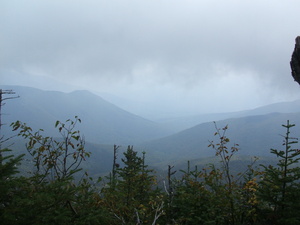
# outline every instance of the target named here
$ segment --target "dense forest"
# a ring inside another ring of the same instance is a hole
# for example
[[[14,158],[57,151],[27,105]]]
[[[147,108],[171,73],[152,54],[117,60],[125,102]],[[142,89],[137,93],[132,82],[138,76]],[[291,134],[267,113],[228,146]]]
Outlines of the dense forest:
[[[208,147],[214,150],[221,166],[210,164],[203,168],[191,167],[188,161],[185,170],[179,171],[170,165],[164,179],[158,180],[155,171],[149,168],[145,161],[146,153],[136,151],[130,145],[122,156],[118,156],[118,145],[113,147],[112,171],[106,176],[95,179],[82,169],[82,164],[90,159],[91,153],[85,150],[85,141],[80,131],[76,130],[76,125],[81,122],[80,118],[76,117],[65,122],[56,121],[55,126],[61,138],[43,136],[43,130],[35,131],[25,123],[18,121],[14,122],[11,126],[18,136],[26,139],[26,149],[31,159],[24,158],[24,154],[14,156],[9,146],[3,147],[9,138],[1,137],[0,171],[0,214],[1,224],[179,224],[300,224],[300,188],[299,184],[300,170],[298,163],[300,153],[299,149],[293,147],[297,142],[297,138],[292,137],[290,132],[295,125],[288,122],[283,126],[287,132],[283,137],[282,149],[271,149],[271,154],[276,155],[278,160],[276,165],[266,165],[256,166],[256,157],[248,166],[246,170],[236,173],[231,170],[231,159],[239,150],[239,144],[233,144],[226,134],[228,126],[219,129],[216,123],[214,135],[218,138],[218,142],[211,141]],[[31,173],[25,176],[19,174],[23,160],[29,160],[32,164]]]

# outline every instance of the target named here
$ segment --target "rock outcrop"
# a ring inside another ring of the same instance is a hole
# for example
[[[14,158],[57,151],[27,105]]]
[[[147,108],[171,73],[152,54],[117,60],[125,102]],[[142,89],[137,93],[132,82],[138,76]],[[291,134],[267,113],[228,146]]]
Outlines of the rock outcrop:
[[[295,41],[295,46],[291,59],[290,63],[292,76],[293,76],[294,80],[300,84],[300,36],[298,36]]]

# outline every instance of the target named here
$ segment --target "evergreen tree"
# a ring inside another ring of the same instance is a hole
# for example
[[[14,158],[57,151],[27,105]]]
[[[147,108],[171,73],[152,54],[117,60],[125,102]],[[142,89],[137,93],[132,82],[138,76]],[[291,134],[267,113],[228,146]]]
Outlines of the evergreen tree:
[[[297,139],[290,136],[290,129],[296,125],[290,124],[288,120],[286,125],[281,125],[286,129],[286,133],[283,144],[284,150],[271,149],[271,153],[278,157],[278,161],[277,166],[263,166],[264,170],[260,183],[259,194],[262,207],[262,213],[263,215],[261,219],[271,224],[300,224],[300,216],[299,212],[300,208],[300,185],[299,187],[300,169],[298,165],[300,157],[300,153],[299,149],[292,148],[292,145],[298,143]]]
[[[231,159],[238,150],[238,145],[236,144],[229,148],[228,144],[230,141],[226,134],[228,126],[220,129],[216,126],[215,136],[219,137],[217,143],[211,141],[209,147],[216,151],[216,156],[220,157],[220,165],[209,164],[207,168],[199,170],[197,166],[191,171],[189,161],[188,166],[186,171],[180,171],[184,173],[181,179],[173,181],[174,187],[174,194],[170,206],[166,209],[171,216],[167,215],[167,218],[172,217],[167,221],[172,224],[210,224],[229,225],[254,224],[256,217],[256,212],[255,208],[257,204],[255,193],[257,188],[257,184],[255,178],[255,172],[252,167],[255,162],[255,159],[242,174],[235,175],[230,171]]]
[[[124,158],[121,159],[124,166],[121,168],[117,168],[115,180],[113,182],[108,184],[109,188],[104,189],[104,201],[108,208],[110,208],[112,215],[115,219],[115,224],[152,224],[152,222],[157,220],[161,216],[162,204],[163,204],[161,195],[157,189],[155,189],[156,181],[154,175],[150,174],[154,171],[148,169],[145,163],[145,154],[143,151],[143,157],[139,157],[136,151],[134,151],[132,146],[128,146],[127,150],[124,154]]]
[[[7,213],[7,209],[11,206],[12,202],[15,197],[14,190],[21,184],[20,179],[15,176],[19,171],[18,170],[18,166],[19,166],[24,155],[19,155],[21,156],[14,157],[14,155],[10,154],[11,150],[5,149],[0,149],[1,154],[0,155],[1,159],[0,168],[0,221],[4,221],[3,220]]]

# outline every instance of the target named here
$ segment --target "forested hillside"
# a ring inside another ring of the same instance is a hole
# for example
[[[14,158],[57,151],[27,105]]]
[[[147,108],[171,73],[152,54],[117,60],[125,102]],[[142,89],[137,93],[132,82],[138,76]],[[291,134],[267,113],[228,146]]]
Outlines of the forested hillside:
[[[138,152],[131,146],[120,156],[119,146],[114,145],[111,171],[108,175],[93,179],[82,167],[93,155],[86,150],[84,140],[80,132],[76,129],[76,125],[81,123],[80,118],[76,117],[65,122],[57,121],[54,126],[62,140],[42,135],[41,131],[37,132],[20,121],[13,123],[12,128],[27,142],[26,148],[31,158],[27,158],[32,164],[31,173],[26,176],[20,176],[19,171],[24,155],[13,156],[9,149],[1,149],[0,178],[0,218],[3,224],[159,224],[251,224],[255,225],[270,224],[296,224],[300,223],[299,208],[300,187],[298,180],[300,175],[299,158],[298,142],[292,135],[292,129],[296,126],[288,121],[283,127],[286,133],[282,136],[283,146],[279,149],[271,149],[270,153],[278,157],[275,164],[257,166],[255,156],[248,166],[240,171],[232,171],[232,164],[234,157],[240,149],[238,144],[231,142],[227,135],[228,126],[222,127],[215,126],[215,141],[210,141],[208,147],[214,152],[218,165],[213,161],[204,167],[193,165],[188,161],[184,170],[177,171],[176,167],[169,165],[164,178],[157,177],[154,170],[149,168],[146,162],[147,153],[143,152]],[[1,139],[1,144],[5,144],[5,139]]]
[[[239,155],[256,156],[269,156],[269,148],[280,148],[282,144],[280,137],[282,133],[281,127],[277,124],[284,124],[289,118],[293,123],[300,124],[300,113],[273,113],[271,114],[261,115],[244,117],[217,121],[218,126],[224,126],[228,125],[229,129],[228,134],[232,141],[240,145],[240,150]],[[215,128],[214,122],[208,122],[206,123],[200,124],[191,128],[170,136],[144,143],[141,148],[153,155],[157,156],[157,162],[172,162],[180,160],[186,160],[209,157],[215,153],[207,148],[209,141],[215,139],[211,136],[214,132]],[[295,133],[300,133],[300,127],[294,127]]]
[[[298,141],[299,128],[292,123],[299,123],[299,113],[279,113],[242,117],[200,124],[188,129],[166,137],[146,142],[141,142],[148,131],[139,136],[139,128],[147,129],[161,128],[156,134],[161,137],[163,129],[157,124],[140,118],[122,110],[87,92],[80,91],[67,94],[56,92],[49,93],[33,89],[30,96],[25,94],[25,100],[9,99],[9,104],[4,107],[11,112],[4,117],[30,118],[33,123],[32,127],[24,121],[16,120],[10,125],[1,126],[0,173],[0,218],[3,224],[179,224],[251,224],[255,225],[268,224],[299,224],[300,220],[298,213],[299,207],[300,188],[298,180],[300,175]],[[101,138],[96,145],[85,140],[92,140],[81,131],[88,128],[81,125],[85,122],[78,116],[65,120],[55,120],[49,130],[48,124],[54,116],[68,115],[69,111],[64,111],[66,105],[90,121],[88,129],[97,132],[98,122],[92,126],[91,122],[107,118],[102,124],[108,131],[109,137],[124,137],[126,141],[130,141],[130,131],[139,142],[137,147],[112,144],[106,144]],[[134,126],[125,132],[131,121]],[[120,129],[120,135],[115,136],[116,129]],[[43,124],[47,129],[35,128]],[[94,104],[88,103],[87,99],[93,100]],[[110,124],[115,132],[111,134]],[[85,100],[79,100],[83,95]],[[48,100],[43,103],[40,99]],[[12,106],[6,107],[13,102]]]

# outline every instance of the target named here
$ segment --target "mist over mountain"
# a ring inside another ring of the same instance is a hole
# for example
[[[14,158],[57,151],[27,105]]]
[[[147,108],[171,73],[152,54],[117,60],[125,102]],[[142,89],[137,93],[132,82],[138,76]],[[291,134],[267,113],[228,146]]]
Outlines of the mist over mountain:
[[[228,129],[226,135],[231,141],[228,146],[230,148],[234,143],[239,144],[240,149],[238,154],[252,156],[265,156],[270,155],[270,149],[275,148],[279,149],[282,148],[283,137],[286,131],[281,125],[286,124],[288,119],[289,121],[297,125],[291,129],[291,135],[297,137],[300,135],[300,113],[270,113],[270,114],[251,116],[221,120],[216,122],[217,127],[221,129],[227,125],[228,125]],[[185,160],[209,157],[214,155],[215,151],[208,147],[210,140],[218,144],[218,139],[214,135],[216,128],[214,122],[206,122],[164,138],[145,143],[143,145],[150,153],[159,157],[156,158],[158,162],[165,161],[173,162],[180,160]]]
[[[70,93],[66,93],[54,91],[43,91],[38,89],[18,86],[4,86],[0,88],[13,90],[21,97],[16,99],[7,101],[5,107],[3,107],[3,116],[2,121],[8,125],[12,122],[19,120],[25,122],[35,130],[41,128],[48,132],[48,135],[56,135],[54,127],[56,120],[63,122],[69,119],[74,119],[74,116],[78,116],[82,121],[77,127],[85,137],[87,141],[104,144],[134,144],[168,135],[173,132],[164,128],[159,124],[143,118],[128,112],[106,101],[100,97],[87,91],[75,91]],[[8,132],[10,128],[7,126],[3,126],[4,132]]]
[[[300,112],[300,100],[296,100],[289,102],[281,102],[268,105],[249,110],[246,110],[234,112],[217,113],[205,114],[200,114],[189,116],[162,118],[156,121],[171,129],[178,132],[192,127],[198,124],[205,123],[205,122],[222,120],[230,118],[237,118],[249,116],[259,115],[263,115],[276,112],[281,113],[293,113]]]
[[[217,121],[226,119],[231,118],[237,118],[256,115],[263,115],[276,112],[281,113],[293,113],[300,112],[300,100],[296,100],[288,102],[280,102],[267,105],[251,109],[239,111],[226,112],[214,113],[198,113],[194,112],[184,113],[180,112],[168,111],[168,109],[151,109],[147,104],[147,102],[134,102],[129,100],[125,98],[118,97],[110,94],[104,93],[100,93],[98,94],[107,100],[107,101],[112,102],[117,105],[126,110],[132,112],[139,112],[136,114],[153,121],[159,123],[167,129],[177,132],[187,129],[199,124],[212,121]]]
[[[2,89],[13,89],[20,98],[7,101],[2,112],[2,122],[6,124],[2,128],[2,134],[10,135],[11,128],[7,125],[17,120],[25,122],[35,130],[42,128],[48,136],[56,136],[57,132],[54,128],[55,121],[59,120],[63,122],[67,119],[72,119],[77,115],[83,122],[76,127],[84,135],[89,147],[94,153],[92,164],[95,165],[103,159],[100,153],[105,151],[104,158],[112,157],[113,144],[122,145],[122,149],[134,144],[136,151],[147,151],[147,162],[152,165],[164,166],[170,163],[179,163],[189,160],[195,160],[213,156],[215,152],[207,147],[211,140],[217,141],[213,134],[217,131],[212,121],[217,121],[217,127],[222,128],[228,124],[227,136],[231,139],[231,145],[237,143],[241,146],[238,154],[250,156],[268,156],[271,148],[282,148],[282,140],[285,130],[282,126],[288,120],[297,125],[292,130],[292,135],[298,136],[300,132],[300,101],[278,103],[250,110],[237,112],[200,115],[192,117],[171,118],[154,122],[124,110],[98,96],[87,91],[76,91],[68,93],[53,91],[43,91],[38,89],[19,86],[1,86]]]

